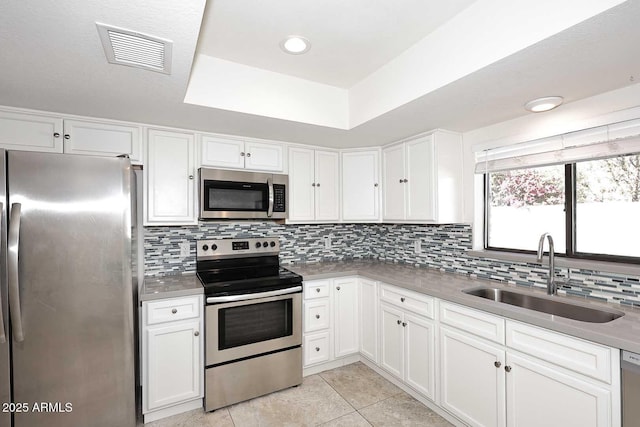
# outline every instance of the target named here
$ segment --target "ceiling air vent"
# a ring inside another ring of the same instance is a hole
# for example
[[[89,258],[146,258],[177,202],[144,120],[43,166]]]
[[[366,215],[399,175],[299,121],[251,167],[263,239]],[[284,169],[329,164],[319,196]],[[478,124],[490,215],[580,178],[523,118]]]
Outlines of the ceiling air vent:
[[[96,23],[108,62],[128,66],[146,69],[167,74],[170,74],[171,70],[172,41],[129,30],[111,26],[100,23]]]

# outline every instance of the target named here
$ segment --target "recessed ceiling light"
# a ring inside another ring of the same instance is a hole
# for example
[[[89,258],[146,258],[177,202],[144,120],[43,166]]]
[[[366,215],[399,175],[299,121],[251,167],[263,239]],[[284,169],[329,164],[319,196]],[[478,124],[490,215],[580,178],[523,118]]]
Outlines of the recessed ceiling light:
[[[525,109],[532,112],[543,112],[551,110],[557,107],[563,103],[563,97],[557,96],[551,96],[549,97],[544,97],[535,99],[528,102],[524,105]]]
[[[287,53],[296,55],[305,53],[310,50],[311,45],[309,41],[303,37],[297,36],[289,36],[280,42],[280,46],[283,51]]]

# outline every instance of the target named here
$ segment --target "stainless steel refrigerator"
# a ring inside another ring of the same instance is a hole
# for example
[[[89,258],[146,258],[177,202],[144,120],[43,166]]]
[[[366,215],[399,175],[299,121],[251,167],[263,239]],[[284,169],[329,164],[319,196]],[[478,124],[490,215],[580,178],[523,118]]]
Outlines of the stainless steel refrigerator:
[[[0,282],[1,309],[0,342],[0,426],[31,427],[102,427],[134,427],[136,422],[135,352],[135,331],[134,302],[137,298],[136,274],[132,270],[132,226],[132,176],[130,162],[126,159],[0,150],[0,201],[1,205]]]

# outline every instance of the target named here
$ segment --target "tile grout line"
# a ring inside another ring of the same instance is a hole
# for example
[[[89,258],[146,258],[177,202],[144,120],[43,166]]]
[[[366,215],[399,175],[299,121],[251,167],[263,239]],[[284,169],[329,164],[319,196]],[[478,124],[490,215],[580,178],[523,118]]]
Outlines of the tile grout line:
[[[317,375],[321,378],[324,383],[326,384],[341,398],[353,409],[353,412],[336,417],[326,421],[319,425],[322,425],[350,414],[354,413],[358,413],[358,410],[339,392],[323,377],[322,376],[322,372],[319,373],[315,375]],[[325,372],[327,371],[322,371]]]

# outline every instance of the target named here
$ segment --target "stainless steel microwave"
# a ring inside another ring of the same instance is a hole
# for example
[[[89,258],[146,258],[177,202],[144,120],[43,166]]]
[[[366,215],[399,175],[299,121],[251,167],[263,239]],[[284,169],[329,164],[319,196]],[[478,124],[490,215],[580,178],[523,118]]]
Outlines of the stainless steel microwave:
[[[288,176],[279,174],[259,173],[203,168],[199,168],[200,219],[287,219],[288,195]]]

